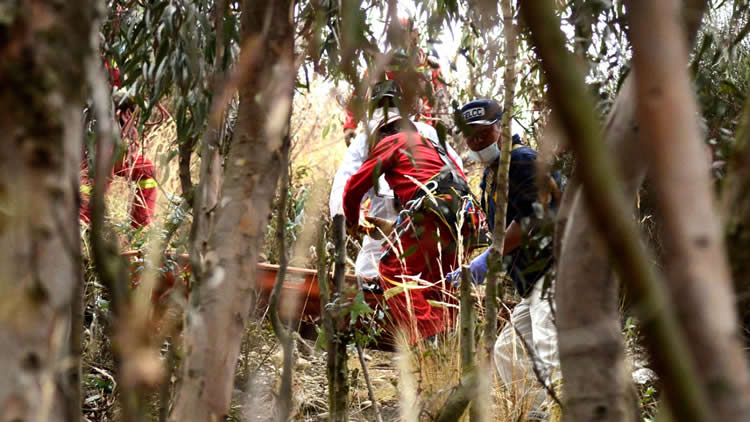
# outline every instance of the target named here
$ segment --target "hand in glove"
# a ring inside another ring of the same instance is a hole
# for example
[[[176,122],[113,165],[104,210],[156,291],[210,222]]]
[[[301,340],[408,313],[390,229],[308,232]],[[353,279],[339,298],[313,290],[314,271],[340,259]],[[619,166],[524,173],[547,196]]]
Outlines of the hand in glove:
[[[352,224],[347,221],[345,226],[346,232],[348,235],[355,238],[360,236],[360,225],[358,224]]]
[[[394,222],[379,218],[370,216],[365,217],[366,225],[362,225],[365,227],[366,234],[376,240],[382,239],[386,236],[389,236],[393,230],[395,226]]]
[[[472,284],[483,284],[488,270],[488,258],[490,250],[489,248],[474,259],[469,265],[469,269],[472,276]],[[461,279],[461,269],[459,268],[445,276],[446,281],[452,282],[453,286],[455,287],[459,286]]]

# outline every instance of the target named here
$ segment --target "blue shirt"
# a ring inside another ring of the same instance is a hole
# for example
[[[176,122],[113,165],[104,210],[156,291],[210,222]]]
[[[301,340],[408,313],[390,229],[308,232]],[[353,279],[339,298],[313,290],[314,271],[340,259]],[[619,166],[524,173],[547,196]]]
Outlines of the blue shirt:
[[[508,204],[506,218],[506,228],[513,220],[521,225],[523,219],[528,217],[532,223],[538,219],[533,206],[538,199],[538,192],[536,176],[536,166],[537,152],[515,140],[510,158]],[[510,257],[511,264],[508,270],[516,289],[520,295],[526,296],[534,285],[546,272],[552,264],[552,241],[540,248],[530,244],[525,234],[521,246],[506,256]],[[490,230],[494,230],[494,224],[497,190],[497,179],[494,172],[497,167],[497,160],[485,169],[480,186],[482,192],[481,199],[481,205],[486,213]],[[553,200],[550,205],[550,209],[556,209],[557,205]],[[557,175],[552,175],[556,182],[560,186]]]

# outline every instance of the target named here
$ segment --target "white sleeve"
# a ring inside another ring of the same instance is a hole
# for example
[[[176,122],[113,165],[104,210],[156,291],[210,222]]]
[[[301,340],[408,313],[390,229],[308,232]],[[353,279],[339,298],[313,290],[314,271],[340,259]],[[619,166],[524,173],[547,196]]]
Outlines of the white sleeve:
[[[435,143],[436,145],[440,145],[439,137],[435,128],[422,122],[414,122],[415,126],[416,126],[418,131],[421,135]],[[447,150],[447,154],[453,159],[462,171],[464,170],[463,164],[462,160],[458,154],[447,141],[445,145]]]
[[[425,123],[417,121],[412,121],[416,127],[419,134],[424,137],[439,145],[439,138],[436,130],[431,126]]]
[[[448,142],[446,142],[447,152],[447,153],[456,163],[463,172],[464,170],[463,161],[459,155]]]
[[[349,178],[358,171],[368,155],[367,140],[366,134],[360,133],[354,139],[349,146],[342,162],[334,177],[332,185],[329,203],[330,212],[331,216],[342,213],[342,206],[344,189]]]

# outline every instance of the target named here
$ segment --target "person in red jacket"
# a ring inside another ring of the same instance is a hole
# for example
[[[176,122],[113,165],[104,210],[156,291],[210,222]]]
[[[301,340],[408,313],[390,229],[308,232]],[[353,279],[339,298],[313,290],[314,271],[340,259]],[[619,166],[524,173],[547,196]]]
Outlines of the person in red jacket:
[[[350,177],[346,184],[343,195],[343,209],[349,230],[358,230],[361,199],[382,173],[404,209],[401,213],[397,227],[388,242],[391,246],[379,262],[379,273],[383,290],[395,288],[403,289],[386,300],[392,315],[399,326],[406,331],[412,344],[423,338],[429,338],[446,330],[452,323],[452,318],[438,302],[445,302],[443,290],[451,287],[442,282],[444,275],[459,265],[459,238],[463,241],[463,251],[467,252],[475,246],[483,218],[470,192],[465,176],[453,160],[438,146],[419,135],[411,122],[398,115],[383,118],[374,131],[371,152],[359,171]],[[416,287],[413,282],[418,279],[422,281]]]
[[[122,177],[134,183],[136,187],[133,201],[130,211],[131,227],[138,228],[151,224],[155,212],[157,192],[157,183],[155,177],[155,168],[152,162],[147,158],[135,153],[125,153],[121,159],[116,162],[113,168],[112,175]],[[93,186],[93,180],[90,180],[87,160],[84,159],[81,164],[81,180],[80,184],[81,206],[79,213],[80,220],[88,224],[91,218],[90,196]],[[112,181],[110,177],[108,184]]]
[[[132,227],[139,228],[151,224],[155,213],[157,193],[157,187],[155,167],[151,160],[137,153],[132,145],[128,145],[127,151],[115,162],[112,172],[112,176],[123,177],[135,184],[135,195],[130,211],[130,222]],[[79,210],[79,219],[85,223],[89,224],[91,219],[91,211],[90,197],[93,186],[93,181],[89,176],[88,160],[84,149],[84,157],[81,163],[80,182],[81,206]],[[122,138],[129,143],[133,133],[137,134],[133,127],[134,106],[124,101],[118,108],[118,122],[122,128]],[[119,69],[105,61],[105,66],[110,75],[110,82],[113,87],[118,87],[121,83]],[[111,180],[111,176],[108,180],[108,187]]]
[[[408,95],[415,95],[419,98],[418,119],[434,127],[439,119],[435,115],[436,110],[445,100],[447,94],[439,63],[434,59],[426,54],[422,48],[418,47],[419,35],[412,18],[403,18],[395,26],[395,32],[401,33],[394,36],[400,46],[393,48],[391,60],[385,70],[385,79],[392,81],[396,81],[403,87],[411,87],[420,92],[404,93]],[[345,139],[348,146],[351,139],[355,134],[359,121],[350,107],[345,112],[345,118],[343,128]],[[368,77],[366,71],[362,79],[364,80]],[[356,89],[352,96],[356,96]]]

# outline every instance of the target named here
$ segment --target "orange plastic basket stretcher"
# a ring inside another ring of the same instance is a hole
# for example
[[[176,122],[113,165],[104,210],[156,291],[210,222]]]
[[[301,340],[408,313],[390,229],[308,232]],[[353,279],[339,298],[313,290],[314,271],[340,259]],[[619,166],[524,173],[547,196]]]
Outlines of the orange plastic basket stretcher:
[[[285,275],[285,281],[279,300],[280,316],[287,321],[298,321],[302,323],[318,323],[321,313],[320,294],[317,274],[316,270],[293,267],[287,267]],[[174,254],[169,257],[176,263],[171,270],[160,270],[160,276],[151,293],[151,299],[155,308],[164,307],[170,295],[175,294],[181,286],[186,296],[189,292],[188,286],[190,265],[189,256],[185,254]],[[268,299],[275,283],[279,269],[278,265],[258,263],[257,268],[256,283],[260,296],[260,305],[268,304]],[[139,283],[138,260],[143,254],[139,251],[129,251],[121,254],[131,259],[131,270],[132,284],[135,288]],[[365,300],[372,309],[383,309],[384,297],[382,293],[365,290],[364,295]],[[388,333],[392,333],[394,328],[392,319],[386,316],[378,324]],[[499,320],[500,325],[510,316],[506,307],[500,311]],[[350,285],[358,285],[356,276],[347,273],[345,282]],[[384,346],[392,342],[391,336],[386,336]],[[475,295],[476,300],[482,301],[484,297]],[[506,303],[512,307],[514,304]]]
[[[294,267],[286,267],[285,280],[279,301],[279,306],[282,311],[281,316],[285,320],[317,321],[321,313],[320,296],[317,274],[315,270]],[[178,281],[187,288],[189,278],[190,264],[189,256],[185,254],[169,255],[176,264],[172,269],[162,269],[156,284],[153,288],[151,298],[155,305],[167,299],[175,290]],[[279,269],[279,265],[257,263],[256,285],[260,293],[260,301],[266,304],[275,283]],[[128,251],[121,254],[131,259],[131,280],[134,287],[139,284],[138,262],[142,257],[142,251]],[[365,290],[364,296],[366,301],[373,309],[382,303],[383,295]],[[355,275],[345,275],[347,282],[357,286],[357,279]]]

